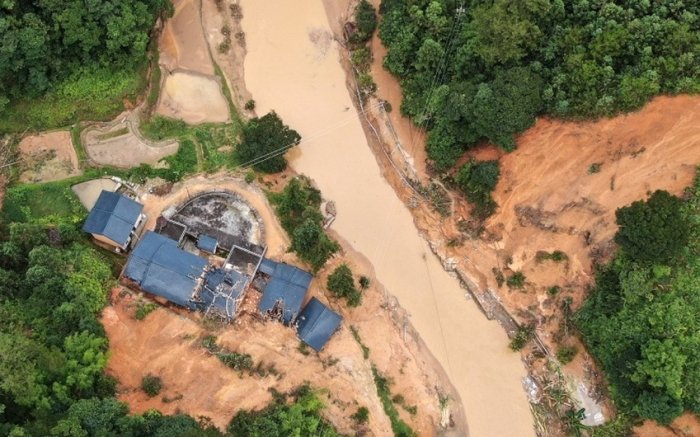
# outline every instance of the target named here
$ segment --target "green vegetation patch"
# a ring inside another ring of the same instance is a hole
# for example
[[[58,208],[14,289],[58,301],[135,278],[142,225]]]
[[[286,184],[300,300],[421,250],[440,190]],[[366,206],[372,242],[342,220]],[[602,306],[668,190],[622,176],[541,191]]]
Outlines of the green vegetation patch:
[[[619,410],[629,417],[649,418],[666,425],[685,411],[700,413],[700,222],[700,176],[687,192],[686,200],[681,200],[664,192],[656,192],[648,200],[636,202],[617,211],[619,229],[615,239],[621,245],[613,261],[598,268],[594,291],[574,318],[589,349],[605,370],[612,394]]]
[[[317,189],[313,188],[308,180],[302,177],[296,177],[289,182],[282,192],[269,194],[270,199],[285,231],[290,235],[292,242],[291,249],[304,261],[310,264],[316,273],[340,247],[338,243],[330,238],[323,229],[323,216],[320,211],[321,195]]]
[[[390,389],[392,382],[389,378],[382,375],[373,364],[372,370],[377,390],[377,392],[385,412],[389,418],[391,422],[393,432],[396,437],[412,437],[417,435],[410,427],[408,424],[401,419],[392,399],[391,393]]]
[[[243,127],[241,143],[236,150],[235,155],[242,166],[251,167],[258,171],[269,173],[275,173],[283,171],[287,164],[283,155],[290,148],[300,143],[301,137],[296,131],[285,125],[279,116],[273,111],[261,117],[256,117],[252,119]]]
[[[491,194],[497,184],[500,173],[500,170],[498,161],[477,161],[471,160],[460,169],[455,176],[454,181],[462,192],[466,195],[468,200],[474,204],[475,212],[478,217],[485,218],[489,216],[495,212],[497,205]]]
[[[145,66],[137,69],[127,68],[115,71],[102,69],[86,69],[78,71],[58,84],[43,96],[13,100],[5,110],[0,112],[0,133],[22,132],[28,129],[39,131],[66,126],[84,120],[108,121],[124,110],[124,100],[134,100],[145,86]]]
[[[128,2],[116,2],[112,0],[94,0],[89,3],[50,1],[33,2],[6,0],[0,7],[2,14],[3,55],[0,59],[0,132],[23,132],[27,129],[42,130],[72,124],[82,119],[101,120],[111,118],[123,109],[125,99],[133,100],[146,85],[147,53],[151,31],[157,17],[172,15],[173,7],[169,1],[157,0],[136,0]]]
[[[320,414],[324,404],[308,385],[303,385],[289,394],[283,394],[273,391],[274,401],[262,410],[254,411],[241,410],[232,419],[227,429],[228,435],[239,436],[257,436],[274,437],[301,436],[333,437],[341,436]]]
[[[141,166],[140,174],[144,177],[154,177],[159,176],[170,181],[177,181],[190,174],[200,171],[212,172],[225,167],[235,167],[237,162],[233,151],[239,140],[240,128],[234,124],[206,124],[190,126],[183,121],[160,116],[154,116],[141,124],[141,131],[147,138],[158,141],[169,139],[178,139],[180,147],[175,155],[163,159],[170,167],[166,169],[155,169],[146,165]]]
[[[148,374],[142,378],[141,387],[144,392],[150,397],[154,397],[158,395],[161,391],[163,387],[161,378],[150,374]]]
[[[5,197],[2,212],[2,221],[6,223],[15,222],[29,222],[35,220],[52,217],[62,217],[67,220],[77,222],[82,221],[86,216],[87,212],[71,189],[71,186],[82,178],[73,178],[60,181],[37,184],[22,184],[8,188]]]
[[[354,279],[351,269],[345,264],[341,264],[328,276],[327,285],[328,290],[334,293],[335,296],[345,298],[349,306],[355,307],[360,305],[362,297],[360,291],[356,288]]]

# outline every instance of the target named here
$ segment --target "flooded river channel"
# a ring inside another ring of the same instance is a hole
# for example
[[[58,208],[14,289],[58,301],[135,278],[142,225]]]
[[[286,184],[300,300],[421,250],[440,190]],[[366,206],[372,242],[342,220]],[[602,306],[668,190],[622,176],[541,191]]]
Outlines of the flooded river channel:
[[[261,115],[273,109],[292,127],[302,135],[302,144],[290,156],[291,164],[297,172],[311,176],[326,197],[336,203],[338,214],[332,228],[373,263],[377,278],[411,315],[411,322],[445,370],[459,393],[465,408],[470,434],[474,436],[523,436],[534,435],[528,403],[521,383],[525,370],[519,355],[508,350],[506,332],[495,322],[489,321],[465,295],[457,280],[446,273],[416,229],[409,211],[382,177],[379,167],[366,141],[361,124],[345,85],[345,75],[338,61],[338,47],[331,34],[323,5],[320,1],[300,0],[242,0],[243,22],[248,52],[245,63],[245,81],[256,102],[257,112]]]

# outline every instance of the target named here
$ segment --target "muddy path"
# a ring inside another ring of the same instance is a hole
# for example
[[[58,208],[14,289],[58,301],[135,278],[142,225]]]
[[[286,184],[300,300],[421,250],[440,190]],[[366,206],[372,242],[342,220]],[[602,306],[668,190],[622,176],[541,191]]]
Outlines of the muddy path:
[[[449,275],[416,230],[411,214],[382,176],[379,166],[367,143],[363,129],[345,84],[345,74],[339,63],[339,53],[322,3],[279,1],[273,7],[267,2],[243,1],[243,24],[248,50],[245,63],[246,83],[256,101],[259,114],[275,109],[286,122],[302,134],[303,144],[289,155],[293,169],[312,177],[327,198],[336,202],[338,214],[332,228],[371,262],[379,279],[410,315],[410,321],[448,374],[458,391],[465,408],[470,432],[474,435],[533,435],[532,421],[527,400],[521,384],[525,371],[519,357],[508,350],[506,334],[496,322],[488,321],[453,277]]]

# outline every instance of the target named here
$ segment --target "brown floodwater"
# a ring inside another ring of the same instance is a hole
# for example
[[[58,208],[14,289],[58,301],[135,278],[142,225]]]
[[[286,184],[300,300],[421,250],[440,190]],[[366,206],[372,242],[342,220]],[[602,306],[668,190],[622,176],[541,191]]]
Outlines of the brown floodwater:
[[[496,322],[487,320],[472,301],[467,299],[457,280],[445,272],[425,241],[419,235],[409,211],[382,177],[379,167],[368,145],[359,119],[345,85],[345,74],[340,65],[337,43],[333,40],[322,1],[279,0],[273,1],[243,0],[243,24],[248,51],[245,62],[245,81],[256,102],[256,111],[261,115],[273,109],[303,137],[302,144],[288,155],[295,170],[309,176],[315,181],[325,198],[335,201],[338,213],[333,229],[373,263],[377,278],[411,315],[411,322],[445,370],[459,393],[465,408],[470,434],[474,436],[521,436],[534,435],[532,418],[521,382],[526,373],[519,354],[509,351],[505,332]]]

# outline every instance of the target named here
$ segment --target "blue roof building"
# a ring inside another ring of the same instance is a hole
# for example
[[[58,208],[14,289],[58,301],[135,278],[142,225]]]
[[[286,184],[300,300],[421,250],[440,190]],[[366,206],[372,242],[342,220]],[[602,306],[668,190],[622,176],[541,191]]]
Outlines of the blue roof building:
[[[340,326],[342,320],[341,316],[330,309],[314,297],[309,302],[299,316],[297,320],[297,331],[299,336],[302,341],[317,351],[321,350]]]
[[[311,274],[293,266],[282,263],[278,263],[268,259],[264,259],[260,266],[259,271],[270,276],[271,278],[264,288],[262,297],[258,306],[260,312],[264,314],[274,313],[276,311],[281,311],[280,317],[284,324],[291,324],[298,316],[309,287],[312,278]]]
[[[232,269],[227,269],[215,268],[208,272],[198,298],[207,313],[215,313],[229,320],[234,318],[238,310],[239,305],[244,295],[245,289],[248,283],[248,277]]]
[[[206,260],[183,250],[179,248],[177,242],[169,238],[151,231],[148,231],[139,242],[131,254],[124,270],[124,276],[135,283],[143,290],[154,295],[162,297],[176,304],[192,309],[198,309],[192,296],[196,292],[198,279],[203,275],[208,265]]]
[[[197,239],[196,243],[196,247],[201,250],[205,251],[212,254],[216,253],[218,246],[218,240],[211,236],[204,234],[200,234]]]
[[[121,249],[126,249],[132,237],[132,234],[141,221],[141,213],[143,209],[143,205],[120,194],[103,190],[89,214],[83,226],[83,231],[91,234],[98,240]]]

